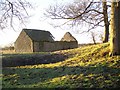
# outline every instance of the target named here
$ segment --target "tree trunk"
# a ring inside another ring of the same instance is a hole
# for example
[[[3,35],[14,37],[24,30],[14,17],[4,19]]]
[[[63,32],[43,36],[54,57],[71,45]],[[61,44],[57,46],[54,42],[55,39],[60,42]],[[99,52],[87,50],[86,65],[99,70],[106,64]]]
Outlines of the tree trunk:
[[[112,1],[111,10],[111,24],[110,22],[111,26],[110,37],[110,55],[120,55],[120,1],[116,2],[115,1],[115,0],[114,1],[113,3]]]
[[[109,24],[108,17],[107,8],[107,4],[106,0],[104,0],[102,1],[103,9],[104,21],[105,29],[104,34],[103,43],[108,42],[109,38]]]
[[[95,36],[96,36],[94,32],[91,32],[92,39],[94,44],[96,44],[96,41]]]

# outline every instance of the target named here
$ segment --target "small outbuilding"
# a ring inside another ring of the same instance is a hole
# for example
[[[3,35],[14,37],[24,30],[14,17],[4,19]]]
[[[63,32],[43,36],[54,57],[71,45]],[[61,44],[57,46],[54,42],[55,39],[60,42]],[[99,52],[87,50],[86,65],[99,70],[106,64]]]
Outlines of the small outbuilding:
[[[63,49],[71,49],[79,47],[78,46],[78,41],[74,38],[76,37],[72,36],[73,35],[69,32],[66,32],[62,39],[61,38],[61,42],[64,42],[65,43],[63,47],[65,48]]]
[[[61,41],[65,41],[72,42],[70,41],[77,42],[77,41],[72,35],[70,32],[66,32],[62,39],[61,40]]]

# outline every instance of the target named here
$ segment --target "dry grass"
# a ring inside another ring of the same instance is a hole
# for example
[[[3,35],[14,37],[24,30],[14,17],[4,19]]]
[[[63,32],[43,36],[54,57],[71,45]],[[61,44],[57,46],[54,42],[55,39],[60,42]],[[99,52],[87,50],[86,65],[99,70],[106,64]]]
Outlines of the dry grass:
[[[1,50],[1,53],[4,54],[14,54],[15,52],[15,50]]]

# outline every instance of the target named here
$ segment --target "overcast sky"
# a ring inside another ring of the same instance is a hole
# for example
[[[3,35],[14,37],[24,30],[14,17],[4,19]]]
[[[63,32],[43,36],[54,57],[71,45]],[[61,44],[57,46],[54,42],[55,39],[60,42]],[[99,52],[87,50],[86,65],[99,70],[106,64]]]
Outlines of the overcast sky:
[[[44,11],[45,13],[45,9],[46,9],[50,6],[48,5],[53,5],[57,2],[58,3],[68,3],[73,0],[27,0],[31,2],[36,6],[34,10],[28,10],[32,16],[31,16],[26,24],[26,26],[24,26],[21,28],[18,26],[16,26],[16,29],[18,30],[15,31],[11,29],[8,29],[10,28],[3,30],[5,31],[0,31],[0,46],[4,46],[9,44],[10,43],[16,42],[15,41],[20,33],[22,29],[22,28],[35,29],[46,30],[51,32],[55,38],[55,40],[59,41],[67,31],[71,32],[72,35],[77,39],[79,43],[89,43],[92,41],[89,38],[91,37],[87,35],[89,34],[79,34],[72,29],[71,30],[68,28],[55,28],[51,25],[49,23],[54,21],[50,21],[50,19],[45,19],[43,16]],[[81,28],[79,29],[85,29],[85,27]]]

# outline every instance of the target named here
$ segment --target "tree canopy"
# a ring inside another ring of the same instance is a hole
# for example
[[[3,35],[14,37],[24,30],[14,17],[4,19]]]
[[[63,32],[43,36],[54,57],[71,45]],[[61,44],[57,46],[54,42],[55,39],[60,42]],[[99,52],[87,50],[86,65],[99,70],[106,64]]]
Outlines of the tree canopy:
[[[62,5],[50,6],[51,7],[47,9],[45,15],[50,18],[54,20],[57,19],[64,19],[68,21],[63,24],[72,23],[68,25],[76,26],[80,26],[81,24],[85,24],[85,25],[90,27],[86,30],[84,31],[88,31],[87,32],[98,27],[105,27],[105,34],[103,42],[108,42],[109,32],[109,23],[110,19],[109,15],[108,10],[109,5],[107,4],[106,0],[100,1],[102,2],[98,1],[100,2],[95,2],[95,0],[88,0],[87,2],[83,0],[73,0],[75,1],[66,5]]]

